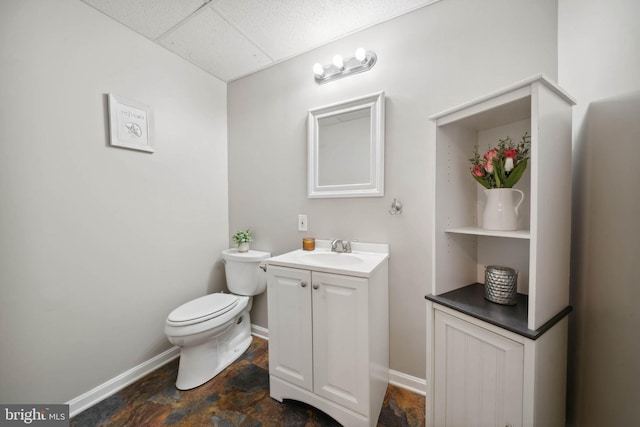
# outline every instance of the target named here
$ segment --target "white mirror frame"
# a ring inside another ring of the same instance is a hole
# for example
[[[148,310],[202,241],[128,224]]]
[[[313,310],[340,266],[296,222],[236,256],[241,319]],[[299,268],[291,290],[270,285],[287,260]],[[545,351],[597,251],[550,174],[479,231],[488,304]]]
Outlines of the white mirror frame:
[[[321,107],[308,110],[308,198],[371,197],[384,197],[384,124],[385,120],[384,107],[385,100],[384,91]],[[319,120],[365,108],[370,109],[370,170],[368,182],[359,183],[324,185],[319,185]]]

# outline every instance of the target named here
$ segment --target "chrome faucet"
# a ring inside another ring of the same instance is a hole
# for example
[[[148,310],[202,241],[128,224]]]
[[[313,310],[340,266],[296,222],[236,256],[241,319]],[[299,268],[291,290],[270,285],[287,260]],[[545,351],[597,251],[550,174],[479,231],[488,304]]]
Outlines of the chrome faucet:
[[[331,242],[331,250],[332,252],[343,253],[350,253],[352,252],[351,247],[351,242],[347,240],[344,240],[336,239]]]

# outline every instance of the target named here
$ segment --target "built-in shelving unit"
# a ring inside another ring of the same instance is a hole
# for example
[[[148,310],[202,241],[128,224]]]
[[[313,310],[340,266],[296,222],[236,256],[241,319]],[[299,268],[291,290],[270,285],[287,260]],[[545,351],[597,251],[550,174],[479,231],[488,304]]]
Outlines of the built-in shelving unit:
[[[537,75],[483,97],[432,116],[436,126],[432,144],[433,172],[433,234],[431,292],[427,297],[427,339],[428,425],[462,425],[472,421],[459,418],[462,413],[472,417],[488,416],[486,425],[561,425],[564,421],[564,394],[566,371],[566,316],[569,311],[569,271],[571,192],[571,107],[576,103],[569,95],[543,75]],[[517,142],[526,131],[531,137],[530,158],[526,172],[515,187],[526,194],[519,210],[517,231],[495,231],[483,229],[481,221],[485,198],[484,189],[470,175],[470,159],[477,144],[481,154],[507,136]],[[485,267],[489,265],[504,265],[518,270],[518,302],[516,306],[494,306],[482,298]],[[493,408],[487,412],[484,408],[485,403]],[[484,356],[493,363],[481,362]]]
[[[540,74],[482,98],[433,116],[436,126],[434,153],[435,162],[433,275],[431,294],[438,295],[478,282],[484,283],[484,268],[491,264],[506,265],[519,270],[518,292],[529,297],[528,328],[535,331],[569,304],[569,265],[571,178],[571,106],[575,103],[565,92]],[[495,231],[482,229],[481,221],[485,198],[484,190],[470,175],[470,158],[477,144],[481,153],[507,135],[517,141],[526,132],[531,135],[531,147],[528,168],[516,187],[524,192],[525,198],[521,206],[517,231]]]

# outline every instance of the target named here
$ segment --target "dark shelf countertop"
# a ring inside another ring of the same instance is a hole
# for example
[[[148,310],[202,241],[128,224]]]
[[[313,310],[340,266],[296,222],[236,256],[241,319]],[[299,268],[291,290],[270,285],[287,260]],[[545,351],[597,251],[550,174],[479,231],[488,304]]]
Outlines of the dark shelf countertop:
[[[497,304],[484,299],[484,285],[477,282],[468,286],[436,296],[431,294],[425,295],[426,299],[471,316],[530,339],[535,340],[541,336],[554,325],[572,311],[572,307],[568,306],[535,331],[527,328],[528,314],[528,295],[517,294],[517,304],[510,306]]]

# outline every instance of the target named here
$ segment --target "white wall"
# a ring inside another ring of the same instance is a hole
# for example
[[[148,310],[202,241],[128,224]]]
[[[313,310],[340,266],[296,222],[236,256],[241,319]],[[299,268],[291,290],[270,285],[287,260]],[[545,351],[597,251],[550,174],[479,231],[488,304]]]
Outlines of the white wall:
[[[3,0],[0,4],[0,336],[0,403],[65,402],[171,347],[162,332],[166,315],[180,303],[225,286],[218,253],[228,245],[226,85],[77,0]],[[112,92],[148,104],[155,110],[156,154],[107,147],[108,136],[105,94]]]
[[[433,126],[428,116],[543,71],[554,80],[557,76],[557,0],[530,1],[526,0],[446,0],[350,36],[229,84],[228,88],[230,213],[230,232],[251,226],[255,233],[254,248],[278,254],[301,247],[301,237],[338,238],[390,244],[390,311],[391,369],[425,379],[425,296],[429,291],[431,248],[429,193],[428,146],[433,136]],[[306,194],[306,113],[308,109],[379,91],[386,91],[386,131],[385,198],[307,199]],[[336,52],[348,57],[359,45],[374,50],[379,60],[371,71],[323,85],[314,83],[312,67],[315,62],[328,63]],[[266,295],[256,297],[252,317],[254,323],[267,327]],[[298,232],[296,226],[298,213],[308,214],[309,232]],[[394,197],[405,205],[402,215],[391,216],[388,212]]]
[[[637,425],[640,421],[640,409],[636,392],[640,377],[640,341],[638,337],[640,318],[637,303],[640,299],[640,288],[635,277],[635,269],[640,249],[640,201],[638,188],[640,173],[637,163],[640,158],[640,28],[640,3],[636,0],[559,0],[559,83],[579,101],[574,110],[574,180],[572,274],[572,303],[576,309],[571,318],[569,361],[570,373],[568,403],[570,424],[580,426],[610,426]]]

